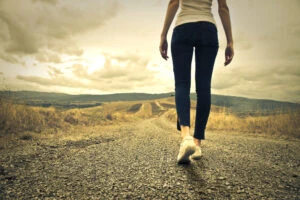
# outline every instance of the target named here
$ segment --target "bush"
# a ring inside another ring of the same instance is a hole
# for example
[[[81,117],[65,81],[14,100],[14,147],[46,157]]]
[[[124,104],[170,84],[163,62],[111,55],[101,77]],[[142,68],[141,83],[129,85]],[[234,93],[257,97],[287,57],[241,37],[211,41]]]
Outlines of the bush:
[[[20,139],[23,140],[32,140],[33,138],[33,136],[29,134],[25,134],[21,136]]]
[[[111,121],[113,120],[113,118],[111,114],[107,114],[106,116],[106,120],[107,119]]]
[[[0,100],[0,133],[3,134],[20,133],[28,131],[31,132],[40,132],[45,129],[50,128],[62,128],[60,112],[58,112],[53,108],[40,108],[13,104],[12,101],[6,100]]]

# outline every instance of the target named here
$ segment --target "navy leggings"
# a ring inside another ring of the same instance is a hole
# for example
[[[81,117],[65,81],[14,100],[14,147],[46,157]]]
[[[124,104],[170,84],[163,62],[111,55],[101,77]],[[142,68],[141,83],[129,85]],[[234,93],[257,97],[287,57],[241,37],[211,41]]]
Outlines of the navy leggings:
[[[195,78],[197,99],[195,127],[194,137],[201,140],[205,139],[205,130],[211,106],[211,80],[215,59],[219,48],[217,30],[216,26],[212,23],[208,22],[193,22],[180,25],[174,28],[171,43],[171,49],[173,64],[173,68],[175,80],[175,99],[178,118],[178,129],[181,130],[179,125],[190,126],[190,98],[191,76],[191,65],[193,53],[195,48]]]

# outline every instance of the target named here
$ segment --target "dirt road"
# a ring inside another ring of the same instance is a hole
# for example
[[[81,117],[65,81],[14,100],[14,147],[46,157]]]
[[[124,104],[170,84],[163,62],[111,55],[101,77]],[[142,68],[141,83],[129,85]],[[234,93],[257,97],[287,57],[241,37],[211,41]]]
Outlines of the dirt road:
[[[176,161],[180,140],[179,134],[175,128],[175,124],[171,124],[163,115],[159,117],[140,121],[136,124],[130,123],[112,128],[106,128],[97,127],[92,131],[102,131],[99,137],[78,141],[45,141],[33,140],[24,145],[0,150],[0,199],[138,199],[290,199],[300,199],[300,141],[293,141],[279,140],[275,138],[233,133],[207,132],[207,138],[203,147],[203,158],[198,161],[194,161],[187,165],[178,165]]]

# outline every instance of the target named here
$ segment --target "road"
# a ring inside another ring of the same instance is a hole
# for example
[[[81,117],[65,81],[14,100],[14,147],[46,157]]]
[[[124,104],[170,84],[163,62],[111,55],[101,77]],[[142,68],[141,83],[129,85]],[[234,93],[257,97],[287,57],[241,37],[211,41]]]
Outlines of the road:
[[[300,141],[281,140],[267,136],[266,137],[243,133],[207,132],[207,138],[202,146],[203,155],[202,159],[183,165],[178,165],[176,159],[180,142],[180,136],[173,125],[163,116],[115,126],[107,128],[103,127],[88,128],[86,131],[97,131],[101,132],[100,136],[85,140],[73,141],[61,141],[33,140],[18,146],[0,150],[0,199],[152,199],[300,199]]]

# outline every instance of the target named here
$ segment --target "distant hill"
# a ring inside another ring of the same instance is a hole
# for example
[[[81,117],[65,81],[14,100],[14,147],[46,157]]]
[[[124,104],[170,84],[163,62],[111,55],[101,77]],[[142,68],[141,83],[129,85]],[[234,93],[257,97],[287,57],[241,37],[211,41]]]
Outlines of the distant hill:
[[[286,102],[271,100],[259,99],[255,99],[240,97],[231,96],[217,95],[212,95],[212,103],[213,105],[226,107],[231,109],[232,111],[241,115],[248,114],[268,114],[276,112],[277,113],[284,113],[289,112],[292,110],[300,109],[300,104],[296,103]],[[196,94],[192,94],[190,99],[196,100]]]
[[[98,106],[105,102],[122,101],[128,101],[151,100],[170,97],[174,96],[174,93],[149,94],[145,93],[125,93],[102,95],[89,95],[85,94],[77,95],[72,95],[60,93],[35,92],[31,91],[0,91],[0,97],[4,98],[8,98],[12,99],[16,103],[36,106],[40,106],[47,107],[52,106],[64,108],[83,108],[87,107]],[[212,95],[212,104],[218,106],[222,106],[230,109],[232,112],[243,115],[246,114],[267,114],[277,112],[287,112],[291,110],[300,109],[300,104],[296,103],[285,102],[269,100],[257,99],[253,99],[240,97],[219,95]],[[196,100],[196,94],[195,93],[191,94],[191,100]]]
[[[102,95],[90,95],[88,94],[72,95],[61,93],[49,93],[45,92],[25,91],[0,91],[0,97],[12,99],[15,103],[35,106],[39,106],[48,107],[52,106],[64,108],[83,108],[87,107],[98,106],[105,102],[124,101],[133,101],[146,100],[150,100],[169,97],[173,94],[169,93],[159,94],[135,93],[125,93]]]

